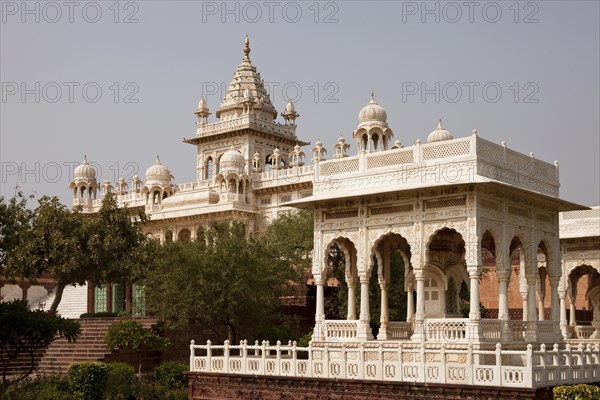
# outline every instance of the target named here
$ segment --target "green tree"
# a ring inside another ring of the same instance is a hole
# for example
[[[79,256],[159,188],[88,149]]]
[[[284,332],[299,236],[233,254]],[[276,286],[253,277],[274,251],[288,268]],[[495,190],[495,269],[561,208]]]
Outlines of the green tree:
[[[185,243],[178,242],[165,244],[161,249],[145,279],[148,306],[159,318],[163,319],[169,328],[185,329],[191,319],[216,331],[221,327],[227,327],[229,340],[233,342],[240,332],[249,337],[256,328],[267,325],[279,308],[279,297],[290,284],[297,281],[298,275],[291,262],[280,255],[271,251],[272,247],[263,240],[258,240],[249,235],[244,224],[238,221],[211,222],[205,234],[206,243],[193,242]]]
[[[159,351],[165,349],[170,344],[168,339],[160,336],[151,329],[143,327],[140,322],[132,320],[125,320],[114,323],[110,326],[107,331],[104,338],[107,345],[107,349],[112,350],[125,349],[135,351],[138,355],[138,380],[141,380],[141,371],[143,351]]]
[[[24,202],[14,199],[7,205],[1,203],[3,248],[6,255],[4,273],[11,278],[23,277],[35,284],[36,278],[46,273],[56,280],[57,285],[53,302],[49,310],[55,312],[60,304],[65,287],[69,285],[83,284],[87,281],[98,283],[104,281],[131,283],[144,273],[142,267],[154,253],[155,242],[143,235],[141,226],[146,220],[144,213],[134,215],[126,208],[118,207],[115,197],[109,193],[104,197],[100,211],[97,215],[84,214],[78,209],[71,210],[59,202],[58,198],[42,197],[38,202],[38,207],[30,212],[24,211]],[[18,231],[10,231],[10,226],[18,226]]]
[[[115,195],[108,193],[103,199],[101,208],[98,213],[90,218],[86,235],[85,251],[89,269],[95,271],[90,280],[99,281],[126,283],[132,283],[142,276],[146,265],[154,256],[157,243],[143,234],[142,227],[147,221],[147,217],[142,209],[136,212],[125,207],[119,207]]]
[[[9,255],[25,240],[24,235],[29,232],[33,214],[31,210],[27,208],[27,200],[32,197],[25,197],[23,193],[19,192],[7,202],[3,196],[0,196],[0,275],[5,275]]]
[[[299,271],[303,272],[311,269],[312,261],[311,257],[314,244],[314,217],[312,211],[302,210],[292,212],[283,214],[276,218],[268,228],[264,238],[271,250],[280,256],[290,261]]]
[[[2,367],[2,380],[6,383],[8,368],[22,353],[29,356],[30,363],[29,368],[19,379],[23,379],[35,369],[34,356],[36,351],[45,347],[54,341],[64,337],[70,342],[74,341],[80,332],[80,326],[78,322],[62,318],[54,313],[41,310],[30,310],[25,300],[15,300],[8,302],[0,302],[0,349],[0,360]]]
[[[84,216],[78,210],[72,211],[60,203],[57,197],[51,198],[44,195],[38,202],[38,207],[32,212],[31,221],[27,229],[21,229],[19,242],[8,255],[7,272],[12,277],[24,277],[35,283],[35,279],[46,272],[56,279],[57,284],[54,300],[49,310],[55,312],[61,300],[64,289],[69,284],[83,284],[92,272],[84,268],[85,262],[85,256],[81,250],[84,246],[86,223]]]

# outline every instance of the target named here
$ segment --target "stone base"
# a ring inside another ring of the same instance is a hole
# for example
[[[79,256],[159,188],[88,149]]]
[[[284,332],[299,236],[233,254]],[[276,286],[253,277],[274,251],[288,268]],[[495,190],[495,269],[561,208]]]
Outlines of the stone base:
[[[515,400],[522,399],[552,400],[552,388],[532,389],[482,387],[478,386],[383,382],[377,382],[361,380],[345,380],[287,377],[271,377],[244,375],[186,372],[189,383],[189,400],[223,400],[227,399],[274,400],[292,400],[296,399],[309,400],[370,400],[374,399],[389,400],[416,400],[461,399],[480,400],[511,399]]]

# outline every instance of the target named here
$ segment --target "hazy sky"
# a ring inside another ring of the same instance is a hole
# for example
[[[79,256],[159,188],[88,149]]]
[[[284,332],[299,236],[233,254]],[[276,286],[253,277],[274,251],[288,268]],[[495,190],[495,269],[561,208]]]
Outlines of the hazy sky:
[[[537,159],[560,162],[561,198],[591,206],[600,204],[600,100],[600,13],[598,1],[512,1],[404,2],[400,1],[278,2],[165,1],[27,2],[1,0],[0,48],[2,93],[0,122],[1,195],[13,196],[16,184],[26,193],[58,195],[65,204],[72,204],[68,185],[74,168],[85,155],[97,168],[100,180],[142,175],[158,154],[180,183],[195,180],[195,148],[180,141],[195,134],[193,110],[204,94],[213,115],[237,65],[241,62],[244,34],[250,35],[253,62],[267,83],[274,105],[281,113],[288,98],[294,100],[299,114],[297,136],[313,143],[320,137],[329,150],[341,133],[348,141],[372,89],[379,103],[387,109],[389,125],[405,146],[426,138],[440,119],[454,137],[463,137],[476,128],[480,136],[525,153],[534,152]]]

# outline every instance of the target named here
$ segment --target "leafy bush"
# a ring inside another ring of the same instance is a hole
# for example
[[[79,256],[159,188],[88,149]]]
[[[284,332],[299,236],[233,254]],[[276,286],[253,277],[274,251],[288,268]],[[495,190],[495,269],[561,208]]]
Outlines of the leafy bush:
[[[553,388],[553,398],[556,400],[600,400],[600,387],[590,385],[582,384],[571,386],[558,386]]]
[[[312,330],[300,338],[297,344],[300,347],[308,347],[309,344],[312,339],[313,332]]]
[[[160,364],[154,368],[155,377],[158,383],[163,386],[170,389],[187,387],[187,380],[183,374],[189,370],[189,366],[185,363],[173,361],[169,361]]]
[[[185,388],[180,388],[170,389],[157,383],[144,382],[142,381],[137,384],[135,392],[135,399],[138,400],[188,400],[188,390]]]
[[[80,400],[79,396],[71,393],[68,379],[66,377],[58,376],[44,377],[46,376],[39,376],[34,379],[26,379],[19,382],[10,384],[5,390],[0,389],[0,398],[7,400],[38,400],[42,399],[47,400]]]
[[[144,328],[140,322],[132,320],[125,320],[114,323],[110,326],[107,331],[104,338],[109,350],[126,349],[132,350],[138,353],[138,378],[141,379],[142,351],[162,350],[170,344],[169,340],[160,336],[151,329]]]
[[[68,371],[69,380],[72,390],[86,400],[101,400],[107,384],[108,376],[108,368],[107,364],[99,362],[81,362],[71,364]]]
[[[107,364],[108,368],[106,389],[105,392],[105,399],[110,400],[124,400],[131,398],[134,389],[133,385],[134,379],[134,368],[128,364],[120,362],[116,362]]]

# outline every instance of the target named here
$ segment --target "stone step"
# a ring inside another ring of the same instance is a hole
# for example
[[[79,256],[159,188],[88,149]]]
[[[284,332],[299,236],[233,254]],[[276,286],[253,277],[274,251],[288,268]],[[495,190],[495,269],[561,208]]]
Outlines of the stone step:
[[[45,351],[38,364],[38,369],[43,372],[55,372],[66,373],[70,364],[74,362],[89,361],[103,361],[110,357],[112,352],[106,349],[104,337],[109,327],[114,323],[123,319],[103,318],[100,319],[85,319],[79,320],[82,332],[75,342],[70,343],[64,338],[53,342]],[[145,328],[149,328],[156,324],[156,320],[149,318],[139,320]]]

